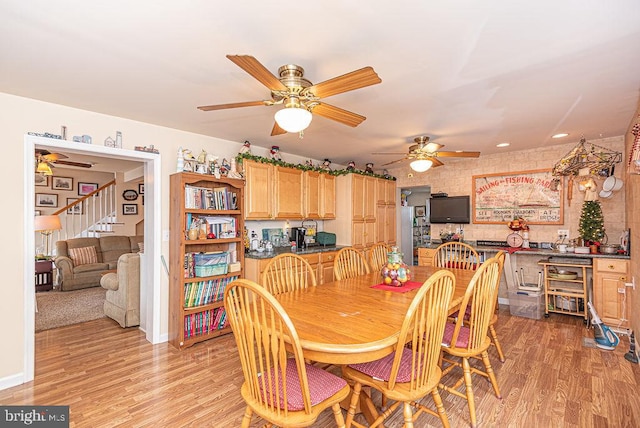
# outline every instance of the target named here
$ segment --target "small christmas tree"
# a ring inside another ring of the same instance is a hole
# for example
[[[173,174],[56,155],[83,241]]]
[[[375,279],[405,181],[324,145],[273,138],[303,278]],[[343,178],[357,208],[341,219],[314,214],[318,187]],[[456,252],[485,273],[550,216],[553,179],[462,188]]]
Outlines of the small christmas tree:
[[[579,223],[579,233],[582,239],[585,241],[585,245],[589,245],[597,242],[601,242],[605,234],[603,214],[599,201],[585,201],[583,205]]]

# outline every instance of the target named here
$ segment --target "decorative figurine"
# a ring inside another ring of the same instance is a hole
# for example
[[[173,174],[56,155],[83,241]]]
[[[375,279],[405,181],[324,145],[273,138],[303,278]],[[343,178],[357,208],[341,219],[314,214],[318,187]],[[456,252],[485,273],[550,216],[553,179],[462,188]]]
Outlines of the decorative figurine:
[[[251,145],[249,141],[244,141],[243,145],[240,150],[238,154],[242,154],[246,153],[251,154]]]
[[[202,163],[202,164],[206,163],[207,156],[207,152],[203,149],[197,158],[198,163]]]
[[[183,152],[183,156],[185,160],[195,160],[195,158],[192,153],[190,149],[184,149]]]
[[[235,158],[232,158],[230,164],[230,169],[227,176],[229,178],[239,179],[243,178],[241,174],[237,171],[237,167]]]
[[[310,159],[309,159],[305,161],[305,166],[308,167],[313,167],[313,161]]]
[[[383,169],[383,177],[386,179],[391,179],[392,177],[389,173],[387,169]]]
[[[279,146],[272,146],[270,152],[270,158],[277,161],[281,161],[280,149]]]
[[[212,166],[212,172],[216,179],[220,179],[221,178],[220,167],[216,158],[216,160],[213,161]]]
[[[321,166],[321,169],[327,171],[331,171],[331,161],[328,159],[324,159],[324,160]]]
[[[225,158],[223,158],[220,168],[220,173],[222,177],[227,177],[231,167],[227,159]]]
[[[354,171],[355,169],[355,162],[353,161],[351,161],[348,163],[348,167],[345,169],[348,171]]]
[[[182,147],[179,147],[177,154],[177,164],[176,171],[179,172],[183,172],[184,170],[184,159]]]
[[[372,174],[374,173],[373,168],[373,163],[367,163],[366,165],[365,172],[368,173]]]

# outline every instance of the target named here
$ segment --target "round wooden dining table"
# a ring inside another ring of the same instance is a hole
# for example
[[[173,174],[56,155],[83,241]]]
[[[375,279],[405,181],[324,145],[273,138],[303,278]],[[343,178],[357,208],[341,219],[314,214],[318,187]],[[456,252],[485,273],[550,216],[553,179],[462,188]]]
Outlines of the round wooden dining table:
[[[290,317],[298,333],[305,358],[314,361],[333,364],[348,364],[372,361],[383,357],[393,352],[406,312],[418,289],[404,291],[401,287],[394,291],[372,288],[383,281],[379,271],[349,279],[340,280],[275,296]],[[456,280],[456,286],[450,306],[450,313],[455,312],[460,304],[474,271],[455,269],[447,269],[454,273]],[[435,272],[442,268],[421,266],[411,266],[411,281],[423,283]]]

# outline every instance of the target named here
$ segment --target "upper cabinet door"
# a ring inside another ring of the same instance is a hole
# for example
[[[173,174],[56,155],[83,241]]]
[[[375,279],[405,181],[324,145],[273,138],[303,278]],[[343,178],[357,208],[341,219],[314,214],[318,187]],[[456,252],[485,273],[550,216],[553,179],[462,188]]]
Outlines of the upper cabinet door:
[[[352,192],[351,196],[352,200],[352,220],[357,221],[363,221],[365,217],[365,176],[358,174],[351,174],[352,184]]]
[[[321,174],[316,171],[304,171],[304,217],[310,219],[317,219],[321,218],[321,213],[320,209],[321,205]]]
[[[269,219],[273,218],[273,166],[269,164],[252,161],[245,159],[243,162],[243,169],[246,183],[245,206],[245,219]]]
[[[320,217],[323,219],[336,219],[336,177],[328,174],[320,174]]]
[[[376,217],[376,186],[377,178],[364,176],[364,219],[368,221],[375,221]]]
[[[274,169],[275,173],[274,180],[275,185],[274,189],[275,195],[275,209],[274,213],[276,218],[281,219],[303,219],[303,200],[302,196],[303,182],[303,171],[298,169],[276,166]]]

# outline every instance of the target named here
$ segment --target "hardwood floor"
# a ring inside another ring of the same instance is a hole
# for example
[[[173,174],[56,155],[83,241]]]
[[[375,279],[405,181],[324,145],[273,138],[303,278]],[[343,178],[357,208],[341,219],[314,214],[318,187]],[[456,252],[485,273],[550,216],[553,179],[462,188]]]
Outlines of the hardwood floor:
[[[245,407],[239,393],[242,377],[232,335],[227,335],[179,352],[168,344],[150,345],[138,329],[122,329],[109,318],[36,333],[36,373],[34,382],[0,391],[0,405],[70,405],[71,427],[226,427],[239,426]],[[555,314],[539,321],[509,316],[508,307],[501,307],[497,330],[507,358],[505,363],[499,363],[495,349],[490,350],[491,361],[497,376],[503,399],[496,399],[489,382],[478,376],[473,378],[479,427],[640,427],[640,366],[623,359],[629,348],[629,338],[624,336],[615,351],[604,351],[583,346],[583,337],[593,338],[593,331],[585,329],[580,318]],[[452,427],[469,426],[469,415],[464,401],[445,392],[440,392]],[[415,426],[440,426],[439,420],[429,415],[421,415]],[[334,426],[332,413],[326,410],[313,427]],[[400,410],[386,423],[387,427],[402,427],[402,414]],[[262,426],[263,422],[254,416],[251,427]],[[423,400],[431,405],[430,397]]]

